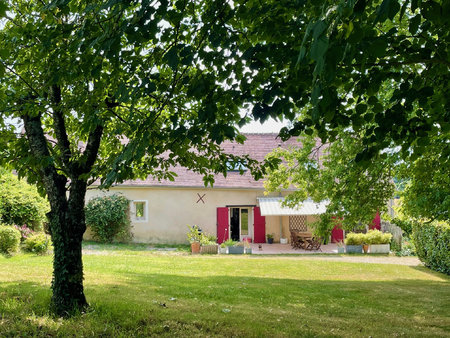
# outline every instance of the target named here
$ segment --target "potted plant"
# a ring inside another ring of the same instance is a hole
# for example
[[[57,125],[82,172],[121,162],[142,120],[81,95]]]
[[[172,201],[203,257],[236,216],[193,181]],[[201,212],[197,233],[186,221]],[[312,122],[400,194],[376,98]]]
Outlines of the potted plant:
[[[198,226],[196,225],[192,226],[192,227],[188,225],[189,230],[187,234],[188,241],[190,242],[191,246],[191,252],[192,254],[196,254],[200,252],[201,240],[202,237],[201,232]]]
[[[272,244],[274,239],[274,235],[272,234],[266,234],[266,236],[268,244]]]
[[[344,242],[342,240],[338,242],[337,241],[338,253],[341,254],[345,253],[345,251]]]
[[[378,230],[374,229],[375,230],[370,230],[367,234],[367,240],[370,245],[370,253],[379,253],[388,254],[390,251],[390,243],[392,238],[392,234],[388,233],[384,233]]]
[[[201,242],[200,253],[203,254],[217,254],[218,252],[218,246],[216,242],[217,239],[216,236],[207,234],[203,234],[201,235],[200,244]]]
[[[361,234],[362,240],[362,245],[364,254],[367,254],[369,250],[369,246],[367,234]]]
[[[228,253],[231,254],[244,254],[244,243],[242,242],[234,242],[234,245],[228,247]]]
[[[348,233],[345,240],[346,248],[346,252],[349,253],[362,253],[363,234],[357,233]]]
[[[247,254],[252,254],[252,249],[250,245],[250,242],[248,241],[244,241],[244,253]]]
[[[221,243],[221,245],[219,247],[219,254],[227,254],[227,245],[226,247],[225,243]]]

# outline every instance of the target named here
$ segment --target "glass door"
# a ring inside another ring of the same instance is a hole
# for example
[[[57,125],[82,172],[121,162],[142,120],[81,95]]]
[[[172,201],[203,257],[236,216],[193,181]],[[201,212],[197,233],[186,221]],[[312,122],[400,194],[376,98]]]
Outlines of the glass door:
[[[244,238],[249,237],[251,238],[251,235],[249,229],[249,209],[247,208],[240,208],[240,240],[242,241]]]

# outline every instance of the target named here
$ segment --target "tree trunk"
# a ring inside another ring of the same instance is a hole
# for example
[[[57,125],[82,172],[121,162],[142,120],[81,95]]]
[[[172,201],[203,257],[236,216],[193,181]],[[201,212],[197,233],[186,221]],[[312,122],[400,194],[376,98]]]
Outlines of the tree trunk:
[[[67,202],[66,196],[60,196],[61,203],[52,206],[52,210],[49,214],[50,228],[54,249],[54,259],[53,264],[54,268],[52,286],[52,305],[56,314],[65,317],[77,312],[83,311],[88,305],[84,294],[83,283],[82,242],[82,238],[86,229],[84,213],[84,200],[86,189],[86,184],[79,181],[71,182],[70,196]]]

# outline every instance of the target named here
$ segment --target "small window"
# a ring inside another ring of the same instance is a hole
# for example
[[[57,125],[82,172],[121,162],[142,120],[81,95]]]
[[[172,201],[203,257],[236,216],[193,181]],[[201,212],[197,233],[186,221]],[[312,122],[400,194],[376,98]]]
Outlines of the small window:
[[[147,201],[133,201],[133,208],[134,216],[134,220],[139,221],[145,221],[147,218]]]

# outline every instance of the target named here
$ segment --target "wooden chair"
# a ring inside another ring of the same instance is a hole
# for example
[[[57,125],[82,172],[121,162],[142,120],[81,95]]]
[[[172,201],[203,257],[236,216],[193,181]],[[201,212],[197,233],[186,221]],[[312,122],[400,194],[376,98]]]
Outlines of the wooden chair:
[[[303,249],[305,248],[307,243],[295,232],[291,231],[291,244],[294,249]]]
[[[314,237],[310,239],[305,240],[307,241],[307,245],[305,249],[308,250],[318,250],[322,251],[320,248],[323,241],[324,240],[320,237]]]

